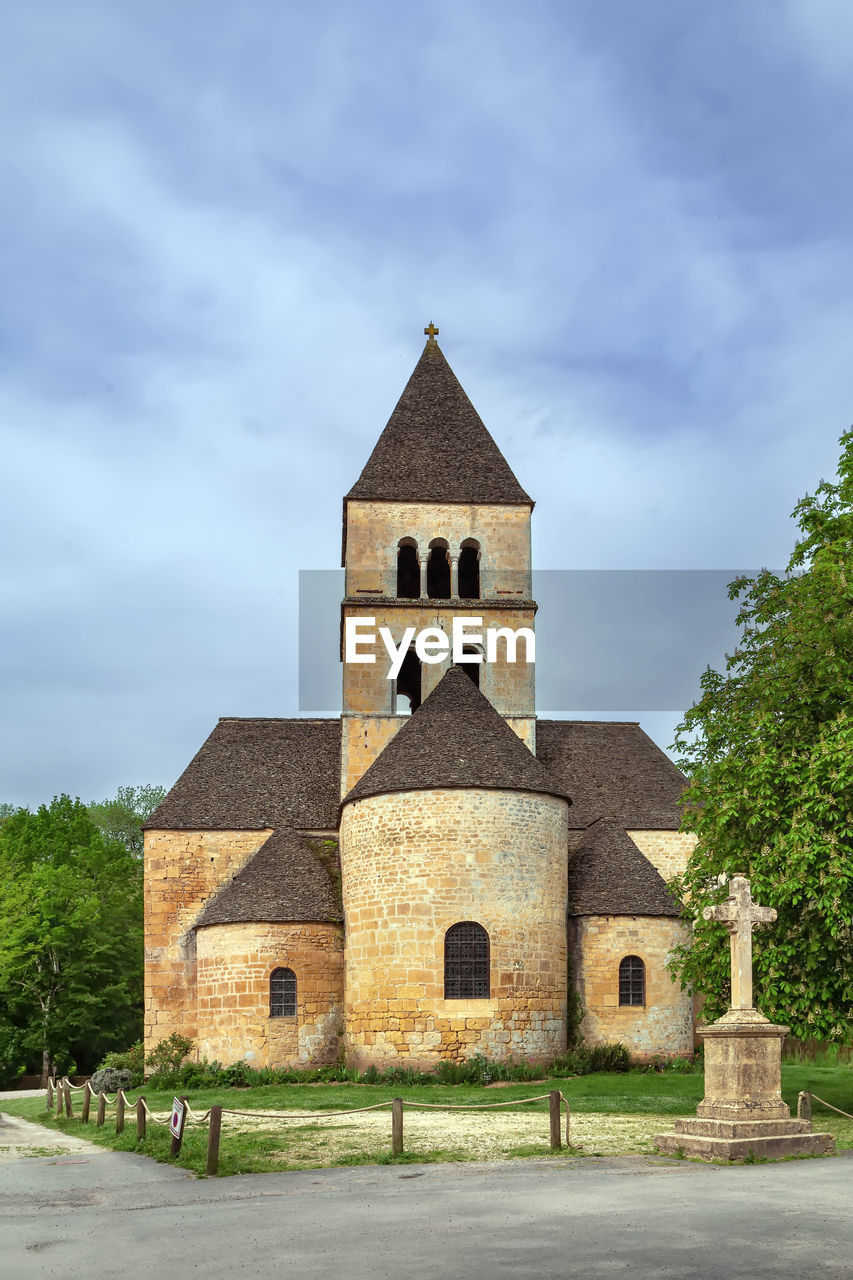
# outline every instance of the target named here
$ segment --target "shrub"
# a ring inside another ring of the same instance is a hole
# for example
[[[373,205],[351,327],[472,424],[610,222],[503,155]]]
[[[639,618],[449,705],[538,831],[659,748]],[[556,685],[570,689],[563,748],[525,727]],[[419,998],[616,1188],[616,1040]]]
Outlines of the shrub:
[[[601,1044],[593,1047],[590,1054],[590,1071],[628,1072],[631,1065],[631,1055],[626,1046],[620,1042],[609,1044]]]
[[[588,1074],[593,1069],[591,1065],[591,1049],[581,1040],[571,1050],[555,1059],[551,1068],[551,1073],[556,1077],[563,1078]]]
[[[185,1059],[194,1048],[192,1040],[177,1033],[173,1032],[169,1037],[159,1042],[145,1060],[146,1064],[153,1069],[151,1074],[155,1077],[169,1077],[178,1073]]]

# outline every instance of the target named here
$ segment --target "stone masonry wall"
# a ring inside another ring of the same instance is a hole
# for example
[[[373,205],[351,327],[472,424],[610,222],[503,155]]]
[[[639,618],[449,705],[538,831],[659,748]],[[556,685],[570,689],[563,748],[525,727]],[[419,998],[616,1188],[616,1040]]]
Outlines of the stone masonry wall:
[[[672,981],[665,967],[666,958],[674,946],[685,939],[688,930],[677,920],[663,917],[606,917],[576,917],[571,921],[570,936],[575,987],[580,996],[585,1012],[581,1032],[589,1044],[623,1042],[637,1058],[660,1056],[690,1056],[693,1051],[693,1003],[689,992],[682,992],[678,983]],[[620,1006],[618,974],[620,961],[627,955],[638,955],[646,966],[646,1001],[644,1006]]]
[[[665,881],[684,872],[689,857],[696,842],[695,834],[686,832],[659,830],[633,830],[626,832],[643,854],[659,873]]]
[[[343,891],[347,928],[345,986],[347,1055],[353,1066],[402,1064],[426,1068],[440,1059],[465,1059],[478,1052],[497,1059],[548,1059],[564,1048],[567,974],[565,915],[567,887],[567,805],[558,798],[505,791],[472,790],[411,792],[367,798],[344,807],[341,829]],[[490,995],[488,999],[444,999],[444,937],[449,926],[468,919],[483,925],[490,938]]]
[[[413,539],[421,553],[426,554],[431,541],[440,537],[448,543],[451,556],[458,554],[463,540],[474,539],[480,544],[481,593],[484,597],[523,598],[530,594],[529,574],[531,566],[530,507],[526,505],[407,503],[351,500],[347,503],[346,594],[372,593],[396,596],[397,549],[401,538]]]
[[[175,1032],[197,1040],[196,995],[196,938],[192,926],[203,904],[227,878],[237,872],[265,841],[272,831],[150,831],[145,832],[144,932],[145,936],[145,1049],[148,1054],[156,1043]]]
[[[197,956],[198,1043],[200,1053],[225,1065],[244,1059],[254,1066],[297,1067],[317,1066],[336,1061],[340,1052],[340,1036],[343,1029],[343,929],[338,925],[323,923],[238,923],[206,926],[198,931]],[[273,969],[289,967],[296,976],[296,1016],[290,1017],[269,1016],[269,980]]]

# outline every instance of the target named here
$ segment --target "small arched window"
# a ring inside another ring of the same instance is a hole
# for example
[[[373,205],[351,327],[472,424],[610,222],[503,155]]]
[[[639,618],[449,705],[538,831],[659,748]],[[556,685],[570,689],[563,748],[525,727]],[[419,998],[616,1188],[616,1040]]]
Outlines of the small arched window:
[[[270,974],[270,1017],[292,1017],[296,1015],[296,974],[289,968],[277,968]]]
[[[476,922],[466,921],[454,925],[445,933],[444,962],[444,994],[446,999],[488,998],[490,994],[489,969],[489,937],[485,929]]]
[[[464,541],[460,550],[458,566],[458,592],[460,598],[480,599],[480,554],[479,545],[472,539]]]
[[[480,662],[463,661],[454,665],[459,665],[474,683],[476,687],[480,688],[480,675],[482,663],[482,650],[481,646],[471,645],[463,645],[463,655],[480,655]]]
[[[451,595],[451,568],[448,556],[448,544],[441,539],[435,539],[430,545],[429,559],[427,565],[427,594],[430,599],[449,599]]]
[[[619,967],[619,1006],[641,1006],[645,1004],[645,966],[643,961],[639,956],[632,955],[622,958]]]
[[[406,715],[417,711],[421,704],[422,696],[422,686],[421,663],[414,649],[409,649],[406,653],[396,681],[395,698],[395,715]]]
[[[397,562],[397,597],[415,599],[420,597],[420,568],[417,555],[416,545],[413,539],[402,539],[398,547]]]

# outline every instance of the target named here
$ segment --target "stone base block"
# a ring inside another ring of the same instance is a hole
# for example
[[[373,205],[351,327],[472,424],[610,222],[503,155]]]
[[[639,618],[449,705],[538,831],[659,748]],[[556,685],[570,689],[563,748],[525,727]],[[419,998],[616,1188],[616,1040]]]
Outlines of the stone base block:
[[[836,1148],[832,1134],[811,1132],[811,1122],[801,1119],[735,1120],[689,1119],[676,1120],[673,1131],[655,1136],[656,1148],[663,1153],[707,1160],[780,1159],[791,1156],[832,1154]]]

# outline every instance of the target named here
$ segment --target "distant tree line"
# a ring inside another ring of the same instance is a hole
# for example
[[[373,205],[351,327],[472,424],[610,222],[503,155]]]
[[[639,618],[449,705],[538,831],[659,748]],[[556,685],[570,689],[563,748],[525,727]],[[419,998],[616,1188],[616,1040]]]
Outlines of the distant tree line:
[[[0,1084],[11,1082],[25,1071],[88,1070],[109,1050],[125,1048],[141,1035],[142,1023],[143,953],[142,926],[142,824],[165,796],[164,787],[121,787],[114,798],[86,805],[63,794],[36,811],[0,804]]]

